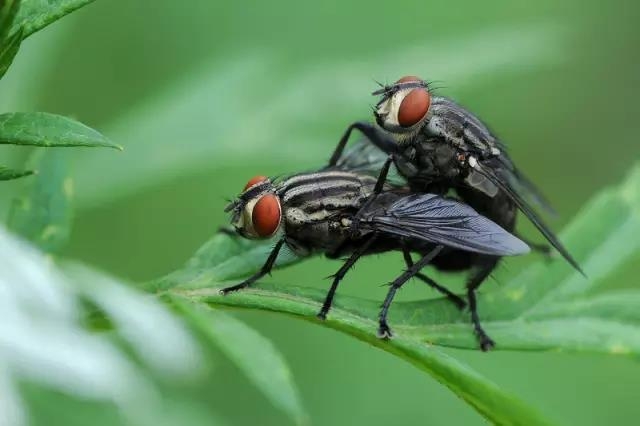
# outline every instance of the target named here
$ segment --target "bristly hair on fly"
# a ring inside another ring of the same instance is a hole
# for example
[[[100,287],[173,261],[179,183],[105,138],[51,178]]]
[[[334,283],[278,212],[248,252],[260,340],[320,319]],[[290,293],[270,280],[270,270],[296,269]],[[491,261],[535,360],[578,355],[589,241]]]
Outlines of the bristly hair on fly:
[[[384,84],[376,80],[373,81],[381,87],[381,88],[371,93],[374,96],[382,95],[382,98],[373,108],[379,107],[381,104],[400,90],[412,88],[425,88],[428,92],[432,93],[437,90],[444,88],[446,86],[439,86],[435,87],[433,83],[442,83],[442,81],[436,80],[418,80],[389,84]]]
[[[430,88],[430,82],[422,80],[414,80],[416,81],[411,81],[396,83],[389,85],[384,85],[378,82],[375,83],[380,84],[381,88],[371,93],[375,96],[382,95],[388,97],[392,95],[398,91],[402,89],[413,88],[426,88],[428,91]]]

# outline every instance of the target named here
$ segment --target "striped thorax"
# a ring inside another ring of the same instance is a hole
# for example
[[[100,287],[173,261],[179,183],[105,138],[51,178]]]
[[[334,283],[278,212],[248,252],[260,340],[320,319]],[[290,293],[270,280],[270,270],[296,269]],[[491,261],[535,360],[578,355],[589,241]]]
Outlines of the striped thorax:
[[[284,233],[287,244],[297,255],[307,255],[315,251],[329,251],[337,247],[347,238],[350,221],[371,194],[375,185],[376,179],[370,176],[337,170],[328,170],[319,172],[298,174],[275,182],[262,176],[250,180],[242,194],[226,208],[233,211],[232,222],[239,234],[247,238],[268,238],[280,232]]]

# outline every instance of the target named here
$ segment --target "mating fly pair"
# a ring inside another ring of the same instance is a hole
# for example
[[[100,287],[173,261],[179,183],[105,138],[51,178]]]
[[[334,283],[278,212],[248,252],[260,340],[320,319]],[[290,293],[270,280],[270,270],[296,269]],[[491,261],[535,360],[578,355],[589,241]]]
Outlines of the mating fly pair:
[[[265,178],[250,182],[242,195],[228,208],[234,210],[234,224],[241,235],[252,238],[266,238],[281,230],[282,235],[261,271],[242,283],[224,290],[225,293],[248,286],[271,269],[279,251],[285,244],[300,256],[321,252],[333,259],[350,253],[349,258],[336,274],[319,317],[326,316],[338,284],[352,265],[363,255],[388,251],[401,251],[409,269],[393,281],[380,315],[380,335],[390,336],[385,316],[395,293],[409,278],[416,276],[445,295],[459,306],[464,306],[464,301],[421,273],[421,269],[428,264],[445,271],[473,271],[467,283],[467,298],[474,330],[484,351],[495,345],[481,327],[477,312],[476,291],[498,264],[500,257],[528,252],[528,245],[513,235],[518,210],[522,211],[548,241],[573,267],[582,272],[577,263],[529,204],[528,200],[546,209],[550,208],[535,186],[515,167],[506,152],[505,147],[476,116],[449,99],[432,95],[428,83],[416,77],[405,77],[373,94],[382,96],[374,109],[376,125],[360,121],[350,125],[340,141],[327,167],[320,172],[299,175],[274,183]],[[344,155],[346,144],[353,129],[359,130],[367,137]],[[403,180],[400,186],[392,187],[385,183],[392,163]],[[422,258],[414,265],[411,252],[418,253]],[[547,246],[531,245],[547,252]],[[459,201],[444,197],[456,194]]]
[[[379,335],[386,338],[392,336],[387,320],[387,313],[397,290],[412,277],[417,277],[443,294],[462,308],[466,304],[461,298],[419,272],[437,257],[460,251],[493,256],[506,256],[526,253],[530,250],[526,244],[468,206],[455,200],[432,194],[413,194],[406,188],[385,185],[384,181],[348,170],[334,168],[312,173],[299,174],[275,182],[263,176],[257,176],[248,182],[242,194],[226,208],[232,212],[232,222],[239,234],[247,238],[269,238],[277,235],[277,242],[261,270],[241,283],[221,290],[225,294],[247,287],[271,271],[281,249],[285,246],[298,256],[303,257],[322,253],[333,259],[349,256],[333,277],[333,281],[318,316],[324,319],[329,311],[338,285],[350,268],[364,255],[393,251],[401,252],[408,268],[391,283],[379,316]],[[414,263],[410,253],[419,253],[420,259]],[[341,165],[348,168],[352,161],[343,159]],[[483,333],[475,317],[476,333]]]

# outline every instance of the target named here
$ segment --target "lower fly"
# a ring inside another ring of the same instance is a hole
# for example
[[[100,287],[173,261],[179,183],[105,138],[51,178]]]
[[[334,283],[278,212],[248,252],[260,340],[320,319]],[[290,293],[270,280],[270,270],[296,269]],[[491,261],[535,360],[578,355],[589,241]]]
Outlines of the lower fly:
[[[392,282],[380,312],[378,334],[384,338],[391,337],[391,330],[387,322],[387,313],[397,291],[412,277],[417,277],[444,295],[462,309],[465,305],[464,300],[420,272],[437,257],[454,255],[459,252],[475,255],[508,256],[528,253],[529,246],[468,206],[452,199],[432,194],[411,194],[405,188],[391,187],[368,175],[330,168],[319,172],[299,174],[277,181],[261,176],[251,179],[237,198],[225,210],[232,213],[232,222],[238,234],[246,238],[255,239],[276,238],[276,244],[261,269],[241,283],[221,290],[225,294],[248,287],[270,272],[282,248],[286,246],[297,256],[306,257],[315,254],[323,254],[332,259],[349,256],[342,266],[333,276],[333,281],[318,315],[323,320],[329,313],[338,285],[350,269],[362,256],[396,250],[402,253],[408,268]],[[477,318],[475,303],[470,303],[472,319],[483,349],[487,349],[488,336],[483,331]],[[420,258],[415,264],[410,253],[419,253]]]

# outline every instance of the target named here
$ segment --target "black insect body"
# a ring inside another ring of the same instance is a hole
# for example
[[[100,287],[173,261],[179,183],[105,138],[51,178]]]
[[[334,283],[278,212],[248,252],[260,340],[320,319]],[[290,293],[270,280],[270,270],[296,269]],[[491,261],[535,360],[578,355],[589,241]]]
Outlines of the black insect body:
[[[545,199],[533,184],[514,166],[503,145],[480,119],[450,99],[430,95],[428,83],[411,75],[373,93],[382,97],[374,109],[377,126],[364,122],[357,122],[349,126],[335,150],[328,167],[338,166],[363,172],[381,164],[380,156],[362,146],[371,142],[387,156],[385,166],[393,162],[400,175],[405,178],[412,191],[445,194],[454,190],[460,199],[510,232],[514,232],[517,212],[521,210],[554,248],[577,270],[584,275],[579,265],[527,201],[531,201],[540,207],[552,211]],[[467,283],[470,306],[475,304],[475,291],[497,265],[499,258],[466,253],[438,257],[433,264],[442,269],[462,270],[473,267],[477,270]],[[341,158],[352,129],[359,129],[367,138],[354,148],[367,154],[365,158],[353,165],[353,157],[346,162]],[[548,252],[548,247],[531,244],[535,249]]]
[[[446,193],[450,190],[455,190],[462,200],[506,229],[512,231],[515,226],[516,210],[521,210],[543,235],[563,256],[575,268],[581,272],[580,267],[549,228],[529,204],[527,198],[546,210],[553,211],[538,189],[516,168],[506,152],[506,148],[480,119],[453,101],[445,97],[431,96],[428,83],[416,77],[408,76],[373,93],[382,96],[374,111],[378,127],[370,123],[358,122],[349,126],[330,160],[329,168],[338,164],[352,129],[360,129],[368,140],[384,152],[392,156],[397,170],[405,178],[413,191],[437,193]]]
[[[432,194],[410,194],[406,188],[384,186],[384,180],[377,180],[368,175],[332,169],[314,173],[299,174],[274,183],[263,175],[250,180],[244,191],[226,210],[233,212],[232,222],[239,234],[247,238],[269,238],[277,235],[277,243],[260,271],[239,284],[221,290],[225,294],[249,286],[271,270],[282,247],[286,246],[298,256],[305,257],[314,254],[324,254],[330,258],[349,257],[334,276],[332,284],[318,317],[325,318],[331,306],[333,298],[340,281],[361,256],[390,251],[402,251],[408,269],[392,283],[381,310],[379,321],[379,335],[388,338],[391,334],[387,321],[387,312],[397,290],[412,277],[417,277],[444,294],[462,308],[465,303],[461,298],[419,272],[437,257],[446,257],[454,253],[471,253],[495,256],[506,256],[526,253],[529,249],[526,244],[468,206],[455,200]],[[483,350],[490,341],[475,321]],[[420,254],[420,260],[414,264],[411,258],[411,252]]]

